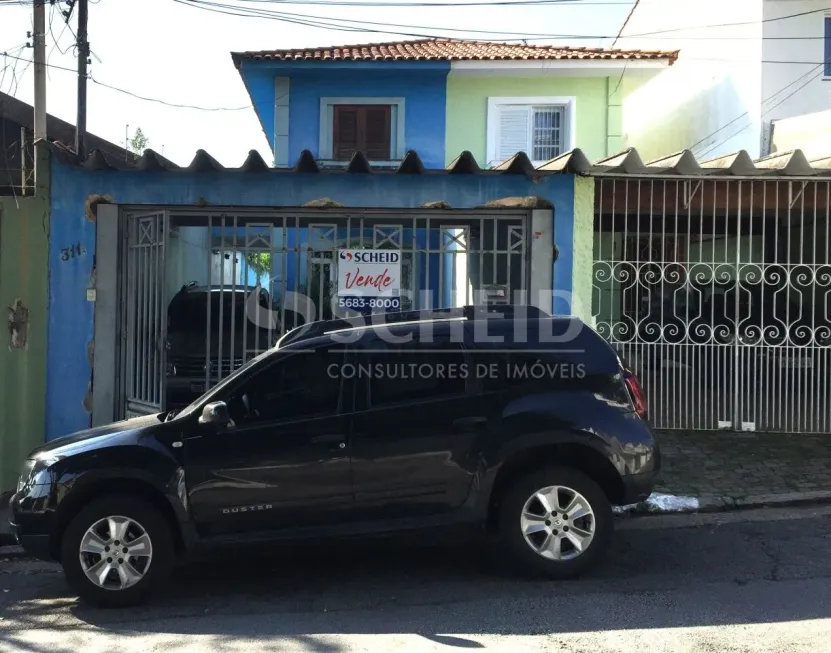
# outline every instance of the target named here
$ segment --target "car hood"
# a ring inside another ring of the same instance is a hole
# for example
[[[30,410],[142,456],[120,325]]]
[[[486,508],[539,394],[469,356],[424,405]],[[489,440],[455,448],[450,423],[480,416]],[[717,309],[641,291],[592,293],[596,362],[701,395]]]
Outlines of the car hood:
[[[157,426],[163,423],[163,414],[152,414],[118,422],[77,432],[48,442],[32,451],[29,457],[47,457],[67,455],[89,448],[99,447],[105,444],[115,444],[121,440],[126,439],[133,440],[138,433],[150,427]]]

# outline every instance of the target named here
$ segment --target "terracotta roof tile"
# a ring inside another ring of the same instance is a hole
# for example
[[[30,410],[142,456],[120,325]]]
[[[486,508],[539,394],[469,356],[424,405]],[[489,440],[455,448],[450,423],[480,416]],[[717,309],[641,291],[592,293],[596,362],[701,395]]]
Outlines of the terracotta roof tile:
[[[270,61],[464,61],[569,60],[668,60],[671,64],[677,57],[678,51],[626,50],[543,45],[539,46],[454,40],[423,39],[419,40],[329,47],[233,53],[234,60]]]

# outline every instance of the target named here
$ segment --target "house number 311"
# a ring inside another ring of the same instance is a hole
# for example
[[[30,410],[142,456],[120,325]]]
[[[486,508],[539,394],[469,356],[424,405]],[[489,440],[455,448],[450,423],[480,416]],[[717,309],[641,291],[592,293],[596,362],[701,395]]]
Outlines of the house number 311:
[[[72,246],[61,249],[61,261],[67,261],[71,259],[78,258],[86,254],[86,249],[82,247],[80,242]]]

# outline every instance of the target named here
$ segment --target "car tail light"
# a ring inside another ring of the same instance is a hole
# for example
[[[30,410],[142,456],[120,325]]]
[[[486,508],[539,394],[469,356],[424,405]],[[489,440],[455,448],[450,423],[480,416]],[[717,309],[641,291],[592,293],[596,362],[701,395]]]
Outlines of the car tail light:
[[[640,383],[635,375],[625,370],[624,375],[624,381],[631,398],[635,412],[641,417],[645,419],[647,416],[647,404],[645,394]]]

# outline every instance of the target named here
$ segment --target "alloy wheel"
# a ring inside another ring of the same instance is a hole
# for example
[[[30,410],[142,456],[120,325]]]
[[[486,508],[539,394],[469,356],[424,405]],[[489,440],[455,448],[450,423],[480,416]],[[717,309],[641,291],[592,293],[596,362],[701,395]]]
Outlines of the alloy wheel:
[[[520,519],[521,530],[526,543],[535,553],[549,560],[564,561],[576,558],[588,549],[595,535],[596,525],[594,511],[586,498],[574,489],[563,486],[549,486],[538,490],[527,499],[523,507]]]
[[[134,520],[123,516],[109,516],[96,521],[86,532],[81,540],[79,554],[81,566],[87,578],[98,587],[109,590],[122,590],[134,586],[144,578],[150,569],[153,551],[150,537],[141,524]]]

